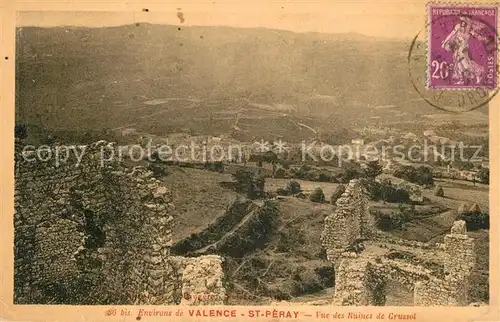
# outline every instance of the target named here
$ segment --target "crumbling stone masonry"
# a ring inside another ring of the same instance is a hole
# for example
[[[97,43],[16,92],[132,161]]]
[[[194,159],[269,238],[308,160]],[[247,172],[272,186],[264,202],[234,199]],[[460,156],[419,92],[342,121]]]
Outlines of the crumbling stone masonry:
[[[466,226],[464,221],[456,221],[451,230],[451,234],[445,235],[444,246],[445,251],[444,266],[445,277],[444,280],[433,278],[422,281],[418,281],[415,286],[415,304],[424,306],[435,305],[444,305],[463,306],[468,305],[469,276],[474,267],[475,262],[474,245],[474,240],[466,235]]]
[[[206,277],[223,276],[220,266],[221,260],[213,256],[207,259],[185,259],[185,265],[175,265],[170,255],[172,225],[170,192],[160,181],[152,177],[152,172],[142,167],[128,168],[116,162],[101,164],[103,147],[108,142],[100,141],[95,144],[77,148],[85,152],[79,161],[72,152],[66,162],[57,165],[50,161],[42,161],[29,154],[21,155],[24,146],[16,141],[15,166],[15,207],[14,222],[15,234],[14,281],[15,291],[14,302],[20,304],[59,302],[61,298],[70,299],[67,304],[172,304],[181,302],[183,286],[191,271],[197,276],[193,281],[203,279],[203,273]],[[220,287],[216,291],[224,294],[224,289]],[[56,154],[55,146],[49,153]],[[182,267],[184,272],[177,271]]]
[[[336,282],[333,304],[339,306],[353,305],[353,303],[364,306],[382,304],[385,302],[385,293],[380,291],[385,287],[385,280],[383,276],[375,273],[373,265],[369,259],[352,255],[344,257],[339,266],[337,276],[342,276],[343,278]]]
[[[374,220],[370,215],[367,209],[367,199],[364,195],[361,184],[358,180],[351,180],[347,186],[345,191],[337,201],[335,212],[325,218],[325,225],[321,237],[322,245],[326,250],[328,259],[334,262],[339,258],[341,253],[345,251],[350,246],[354,244],[359,238],[370,236],[375,229]],[[339,263],[335,263],[337,267]]]
[[[414,292],[414,305],[419,306],[468,306],[469,277],[475,265],[474,240],[466,235],[465,221],[455,221],[450,233],[444,237],[444,244],[433,244],[398,240],[375,229],[374,222],[366,207],[367,200],[358,181],[353,179],[349,184],[345,194],[337,201],[335,212],[326,218],[324,230],[321,237],[322,243],[326,250],[328,258],[335,267],[335,291],[333,301],[333,305],[385,305],[385,285],[389,279],[396,281]],[[400,253],[408,257],[408,252],[412,253],[410,258],[394,256]],[[353,247],[357,243],[362,243],[363,247],[357,249]]]
[[[177,256],[172,256],[170,260],[176,269],[178,276],[176,280],[180,283],[177,288],[178,296],[180,296],[180,304],[185,305],[205,305],[209,304],[222,305],[226,302],[227,296],[224,286],[225,282],[222,267],[223,259],[217,255],[208,255],[199,257],[189,258]]]

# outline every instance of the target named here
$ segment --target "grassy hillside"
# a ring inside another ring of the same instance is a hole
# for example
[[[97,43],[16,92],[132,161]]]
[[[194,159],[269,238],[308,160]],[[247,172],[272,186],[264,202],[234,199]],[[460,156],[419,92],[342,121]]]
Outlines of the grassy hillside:
[[[324,218],[334,210],[334,206],[327,204],[316,204],[306,201],[293,198],[279,201],[279,215],[276,230],[264,249],[259,250],[245,257],[243,261],[234,260],[228,257],[228,264],[231,269],[230,279],[232,283],[229,298],[230,304],[241,304],[248,303],[247,299],[249,294],[253,295],[252,302],[259,301],[268,302],[270,297],[277,299],[292,300],[301,296],[333,287],[334,275],[331,265],[326,259],[320,240],[320,232],[322,231]]]
[[[203,229],[207,226],[219,216],[224,213],[229,206],[237,198],[237,193],[222,187],[219,182],[231,180],[230,176],[208,171],[187,168],[173,167],[169,167],[167,176],[163,177],[162,180],[169,188],[172,193],[173,203],[175,206],[173,213],[175,229],[173,232],[173,240],[177,241],[188,236],[192,233]]]

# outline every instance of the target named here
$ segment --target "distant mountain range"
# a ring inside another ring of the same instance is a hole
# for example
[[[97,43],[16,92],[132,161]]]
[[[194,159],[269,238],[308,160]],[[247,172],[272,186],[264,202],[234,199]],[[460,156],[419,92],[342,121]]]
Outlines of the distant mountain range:
[[[411,41],[378,39],[353,33],[347,34],[297,33],[259,28],[243,29],[227,27],[181,27],[165,25],[140,24],[103,28],[87,28],[65,27],[49,28],[21,27],[17,31],[16,75],[17,79],[16,104],[17,122],[34,123],[55,129],[97,129],[112,128],[135,122],[142,113],[149,112],[143,102],[147,100],[170,98],[193,98],[203,101],[191,112],[183,114],[178,108],[155,118],[176,118],[176,127],[184,119],[250,108],[254,111],[262,105],[265,117],[269,117],[269,106],[286,106],[286,112],[298,118],[308,117],[307,124],[327,128],[333,126],[350,128],[375,123],[393,123],[413,121],[420,114],[441,113],[420,100],[411,85],[407,70],[407,56]],[[224,126],[231,126],[234,121],[226,121]],[[278,108],[276,113],[283,113],[283,108]]]

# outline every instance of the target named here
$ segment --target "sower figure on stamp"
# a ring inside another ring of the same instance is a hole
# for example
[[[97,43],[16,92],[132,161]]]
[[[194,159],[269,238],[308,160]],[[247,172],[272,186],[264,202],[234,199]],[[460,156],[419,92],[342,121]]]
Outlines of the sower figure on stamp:
[[[475,62],[471,57],[469,51],[469,39],[471,36],[483,41],[485,37],[478,34],[479,29],[481,29],[485,26],[481,23],[474,21],[467,17],[460,17],[460,23],[456,24],[453,30],[446,38],[441,45],[445,50],[453,52],[453,67],[452,80],[457,85],[474,82],[479,85],[484,75],[484,68]]]

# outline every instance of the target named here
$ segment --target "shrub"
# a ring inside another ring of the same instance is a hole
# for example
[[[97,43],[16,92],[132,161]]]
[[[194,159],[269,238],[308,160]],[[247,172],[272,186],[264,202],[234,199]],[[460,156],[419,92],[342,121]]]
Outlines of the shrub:
[[[410,196],[409,192],[404,189],[400,188],[387,187],[388,191],[388,192],[384,200],[388,202],[397,202],[402,203],[407,202],[410,200]]]
[[[292,162],[287,160],[280,160],[280,163],[283,169],[290,169],[290,164],[291,166]]]
[[[317,180],[317,181],[322,182],[331,182],[332,180],[332,176],[330,174],[323,172],[322,172],[318,175]]]
[[[294,276],[294,280],[300,283],[299,284],[300,293],[311,293],[319,291],[323,288],[320,277],[314,269],[309,267],[301,267],[299,272]]]
[[[325,199],[325,197],[322,189],[318,187],[314,189],[310,196],[310,201],[319,203],[323,203]]]
[[[344,185],[342,184],[340,184],[332,194],[330,200],[331,204],[335,204],[336,202],[341,196],[345,191],[346,189]]]
[[[437,185],[434,190],[434,195],[440,197],[444,197],[444,191],[442,187],[443,186]]]
[[[464,220],[466,223],[467,229],[468,231],[472,231],[480,229],[489,229],[489,213],[485,213],[472,211],[468,211],[463,213],[458,216],[459,220]]]
[[[277,194],[282,196],[286,196],[290,195],[290,191],[288,189],[282,188],[278,188],[276,191]]]
[[[487,168],[481,168],[477,174],[477,178],[483,183],[485,184],[489,184],[489,169]]]
[[[300,193],[301,189],[300,183],[294,180],[291,180],[288,184],[286,189],[292,194]]]
[[[217,253],[223,255],[240,258],[246,254],[265,247],[267,243],[273,235],[276,228],[277,217],[279,214],[279,208],[277,203],[269,200],[265,201],[263,206],[256,210],[248,219],[245,224],[238,227],[238,234],[232,234],[226,235],[226,238],[222,238],[226,233],[219,234],[221,238],[217,244]]]

